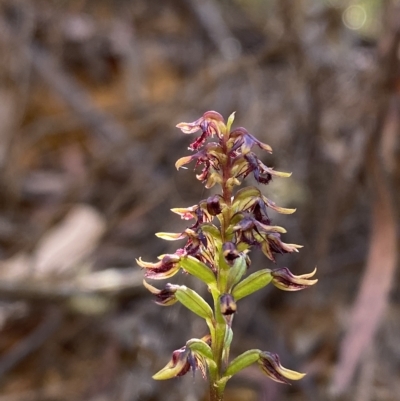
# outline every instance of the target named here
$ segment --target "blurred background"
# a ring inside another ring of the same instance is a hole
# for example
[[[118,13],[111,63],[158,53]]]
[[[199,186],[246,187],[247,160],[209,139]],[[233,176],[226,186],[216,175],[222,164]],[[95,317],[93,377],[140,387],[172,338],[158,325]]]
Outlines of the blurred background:
[[[283,366],[308,373],[305,379],[290,386],[279,385],[264,377],[257,367],[250,367],[227,384],[226,401],[302,401],[309,400],[394,401],[400,398],[400,308],[398,260],[400,165],[399,117],[400,105],[400,1],[391,0],[0,0],[0,401],[159,401],[205,401],[207,386],[199,375],[155,383],[150,376],[166,364],[173,350],[206,333],[205,324],[178,305],[168,308],[157,307],[142,286],[143,272],[136,266],[135,257],[154,262],[159,254],[175,251],[182,244],[169,244],[153,236],[158,231],[181,232],[187,225],[168,209],[189,206],[208,196],[191,169],[175,171],[175,160],[189,153],[187,147],[192,139],[175,128],[178,122],[195,120],[208,110],[217,110],[226,117],[236,110],[236,123],[273,147],[274,155],[262,155],[265,164],[294,174],[288,179],[277,179],[261,190],[280,206],[298,208],[294,216],[272,215],[273,222],[289,230],[283,240],[304,245],[299,254],[277,258],[276,267],[288,266],[296,275],[318,268],[319,285],[298,293],[285,293],[270,287],[242,301],[234,323],[233,356],[252,347],[279,353]],[[258,252],[253,251],[251,270],[275,266]],[[206,296],[204,287],[180,274],[170,281],[191,286]]]

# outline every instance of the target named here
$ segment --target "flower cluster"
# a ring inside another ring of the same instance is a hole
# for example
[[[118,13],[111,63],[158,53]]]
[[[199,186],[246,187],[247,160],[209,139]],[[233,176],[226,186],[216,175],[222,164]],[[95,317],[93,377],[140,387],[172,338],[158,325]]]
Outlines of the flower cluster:
[[[139,258],[138,263],[145,271],[145,276],[150,279],[167,279],[182,271],[191,274],[206,284],[214,300],[214,309],[198,294],[185,286],[167,284],[164,289],[158,289],[145,282],[146,288],[155,295],[157,304],[168,306],[178,301],[205,320],[210,332],[206,339],[192,339],[182,348],[174,352],[170,363],[153,377],[157,379],[166,379],[199,369],[211,382],[211,400],[222,400],[223,389],[230,377],[250,364],[258,362],[262,370],[275,381],[286,383],[290,380],[297,380],[305,375],[281,367],[277,354],[255,350],[247,351],[228,364],[229,350],[233,335],[231,326],[233,317],[237,309],[237,301],[271,283],[281,290],[296,291],[309,287],[317,282],[313,277],[316,271],[298,276],[294,275],[285,267],[273,270],[263,269],[247,275],[251,263],[249,253],[252,247],[259,247],[267,258],[274,262],[277,254],[297,252],[301,246],[283,242],[280,235],[286,232],[283,227],[272,225],[268,210],[290,215],[295,209],[282,208],[266,197],[257,187],[250,186],[235,190],[250,173],[259,184],[268,184],[273,177],[290,177],[289,173],[278,172],[264,164],[255,153],[256,148],[272,153],[270,146],[258,140],[243,127],[231,129],[234,118],[233,113],[227,121],[217,112],[209,111],[193,123],[181,123],[177,125],[186,135],[200,131],[200,135],[188,146],[194,153],[190,156],[184,157],[175,162],[178,169],[192,162],[201,170],[196,176],[208,189],[217,184],[221,187],[221,193],[211,196],[190,207],[171,209],[183,219],[194,221],[187,229],[180,233],[157,233],[158,237],[167,240],[186,240],[185,244],[173,254],[161,255],[157,263],[148,263]]]

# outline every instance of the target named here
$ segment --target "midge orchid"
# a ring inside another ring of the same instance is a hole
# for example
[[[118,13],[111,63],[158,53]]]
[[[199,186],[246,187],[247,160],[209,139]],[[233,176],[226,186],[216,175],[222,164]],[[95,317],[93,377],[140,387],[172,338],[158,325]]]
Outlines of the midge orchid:
[[[234,113],[226,121],[220,114],[210,110],[193,123],[181,123],[176,126],[185,134],[201,133],[188,147],[194,154],[179,159],[176,163],[177,170],[193,161],[200,170],[196,177],[208,188],[219,185],[220,193],[211,196],[190,207],[171,209],[183,219],[194,221],[183,233],[157,233],[158,237],[168,241],[185,240],[186,244],[173,254],[161,255],[156,263],[145,262],[139,258],[138,263],[145,271],[145,276],[151,280],[169,279],[181,271],[192,275],[203,282],[207,287],[213,299],[213,307],[196,292],[185,286],[166,284],[163,289],[155,288],[144,280],[144,285],[155,297],[156,304],[170,306],[179,302],[205,320],[210,333],[200,339],[191,339],[181,348],[173,352],[171,361],[160,371],[153,376],[157,381],[181,376],[190,371],[200,370],[203,377],[208,378],[210,385],[210,401],[222,401],[226,384],[231,377],[251,364],[257,363],[265,374],[273,380],[282,383],[301,379],[304,374],[284,368],[276,354],[254,349],[245,352],[229,362],[229,352],[233,337],[232,324],[234,316],[239,307],[238,301],[271,283],[281,290],[296,291],[307,288],[318,282],[313,277],[316,271],[298,276],[292,274],[288,268],[264,269],[248,274],[251,263],[249,255],[251,249],[256,246],[274,263],[276,254],[298,252],[300,245],[283,243],[281,236],[287,230],[272,224],[268,214],[269,209],[285,214],[295,213],[295,209],[282,208],[263,195],[257,187],[250,186],[235,190],[250,173],[259,184],[267,184],[275,177],[290,177],[289,173],[278,172],[262,163],[254,152],[255,147],[272,154],[271,147],[257,139],[242,127],[232,129]]]

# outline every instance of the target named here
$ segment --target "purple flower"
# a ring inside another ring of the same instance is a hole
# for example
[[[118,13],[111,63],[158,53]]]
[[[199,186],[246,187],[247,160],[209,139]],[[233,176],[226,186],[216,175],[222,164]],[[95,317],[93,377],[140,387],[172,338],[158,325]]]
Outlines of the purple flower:
[[[289,291],[298,291],[309,287],[317,283],[318,279],[309,279],[314,276],[316,272],[316,268],[310,273],[299,275],[298,276],[291,273],[289,269],[285,267],[277,269],[272,270],[271,274],[273,278],[272,283],[278,288],[282,290]]]
[[[195,121],[191,123],[187,123],[183,122],[176,125],[177,128],[181,129],[183,133],[187,134],[191,134],[201,130],[202,132],[201,136],[196,139],[193,143],[189,145],[189,149],[196,150],[200,148],[204,143],[209,136],[217,135],[218,137],[222,137],[221,128],[225,126],[224,119],[218,112],[212,111],[207,111],[202,117]]]
[[[281,241],[279,233],[271,233],[266,236],[266,240],[261,243],[261,250],[271,261],[275,261],[274,254],[278,253],[281,254],[287,253],[298,252],[298,249],[303,247],[296,244],[288,244]]]
[[[272,233],[285,233],[286,231],[282,227],[265,224],[259,221],[250,213],[242,213],[243,218],[233,227],[233,232],[237,232],[237,238],[238,242],[241,241],[250,245],[254,245],[261,244],[268,240],[268,235]]]
[[[143,279],[143,284],[145,288],[149,290],[152,294],[154,294],[156,299],[155,301],[158,305],[165,306],[169,306],[174,304],[178,301],[175,295],[176,292],[179,287],[179,286],[168,283],[165,287],[164,289],[160,290],[152,286],[144,280]]]
[[[234,139],[234,143],[231,149],[233,151],[240,149],[242,154],[247,154],[251,150],[254,145],[256,145],[262,149],[268,151],[266,152],[272,153],[272,148],[268,145],[262,142],[257,139],[252,135],[243,127],[239,127],[234,130],[230,133],[230,139]]]
[[[160,255],[160,261],[155,263],[147,262],[144,261],[140,258],[136,260],[139,266],[146,269],[145,277],[153,279],[164,279],[169,278],[175,275],[179,271],[180,267],[179,262],[182,255],[179,255],[178,252],[174,254]]]
[[[179,377],[184,375],[191,370],[194,374],[197,369],[201,371],[203,378],[206,378],[206,364],[203,358],[190,350],[187,346],[185,346],[177,350],[172,353],[172,357],[169,363],[161,370],[153,376],[153,379],[158,380],[163,380],[170,379],[174,377]]]
[[[277,354],[272,353],[268,352],[263,352],[260,354],[260,358],[258,362],[262,370],[268,377],[277,382],[286,384],[290,384],[289,380],[299,380],[303,378],[305,374],[290,370],[285,368],[280,364],[280,360]]]

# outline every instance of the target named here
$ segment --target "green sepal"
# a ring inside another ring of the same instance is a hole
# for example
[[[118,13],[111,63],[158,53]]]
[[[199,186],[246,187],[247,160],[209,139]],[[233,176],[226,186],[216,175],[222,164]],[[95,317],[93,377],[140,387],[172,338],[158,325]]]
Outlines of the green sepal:
[[[249,186],[241,189],[235,194],[232,206],[235,212],[241,211],[248,208],[253,204],[261,197],[261,193],[259,189],[253,186]]]
[[[241,243],[237,244],[237,250],[240,252],[242,252],[246,250],[250,249],[251,246],[250,245],[243,242],[239,242]]]
[[[233,112],[233,114],[232,112],[228,118],[227,122],[226,127],[228,134],[231,130],[231,127],[233,123],[235,118],[235,113],[237,112]]]
[[[272,280],[271,270],[267,269],[263,269],[252,274],[247,277],[242,281],[236,285],[232,293],[232,294],[236,301],[237,301],[255,292],[269,284]]]
[[[245,256],[244,255],[240,255],[240,256],[236,258],[233,265],[230,269],[228,275],[227,282],[229,292],[232,288],[232,287],[238,283],[246,272],[247,268]]]
[[[221,248],[221,234],[219,230],[214,224],[208,223],[204,223],[202,224],[201,225],[201,230],[204,235],[207,239],[208,243],[208,247],[210,251],[216,253],[217,249]]]
[[[201,225],[201,229],[204,234],[204,235],[211,236],[213,239],[218,241],[221,242],[221,234],[219,229],[214,224],[208,223],[204,223],[202,224]]]
[[[202,357],[205,361],[209,370],[210,374],[215,375],[217,371],[217,365],[214,360],[212,350],[210,346],[204,341],[200,339],[192,339],[187,341],[186,345],[193,353]]]
[[[226,231],[226,235],[230,236],[233,235],[234,231],[234,227],[244,218],[244,214],[238,212],[232,217],[230,221]]]
[[[169,363],[162,369],[156,373],[152,376],[153,380],[166,380],[174,378],[178,376],[182,369],[182,366],[180,365],[173,366],[173,365]]]
[[[247,367],[258,361],[260,357],[262,350],[253,349],[245,352],[237,357],[230,363],[223,376],[229,379],[231,377]]]
[[[269,259],[274,262],[275,262],[275,258],[271,248],[268,242],[269,241],[263,241],[261,245],[261,249],[264,255]]]
[[[186,156],[181,158],[176,161],[175,166],[177,170],[183,166],[189,163],[194,159],[193,155],[189,155],[191,156]]]
[[[260,226],[266,231],[264,232],[281,233],[285,233],[287,232],[285,228],[278,226],[273,226],[264,224],[260,222],[259,221],[259,226]]]
[[[217,158],[220,164],[225,164],[226,162],[227,157],[224,153],[221,147],[215,147],[213,148],[209,148],[207,152],[207,154],[216,158]]]
[[[238,186],[242,183],[235,177],[230,177],[226,182],[226,184],[227,188],[232,189],[235,187],[233,186]]]
[[[219,184],[222,185],[223,181],[223,180],[220,173],[218,171],[211,169],[210,168],[210,172],[204,186],[208,189],[212,188],[215,184]],[[198,178],[201,177],[201,174],[195,176]]]
[[[175,294],[176,297],[183,305],[194,313],[206,320],[213,320],[213,312],[211,308],[207,302],[197,293],[191,289],[185,286],[181,286],[177,290]]]
[[[237,225],[245,216],[245,214],[244,213],[240,213],[238,212],[231,218],[229,228],[233,228],[233,226]]]
[[[192,256],[183,256],[179,262],[179,265],[185,270],[192,275],[196,277],[202,281],[209,286],[216,286],[216,279],[215,275],[211,269],[205,264]]]
[[[234,162],[231,169],[231,175],[234,176],[240,176],[242,171],[245,169],[248,164],[247,160],[242,156],[239,156]],[[228,149],[232,147],[234,145],[234,141],[235,141],[232,137],[227,143],[227,145]]]
[[[205,358],[209,361],[213,362],[215,364],[214,360],[213,359],[213,355],[211,347],[204,341],[200,339],[192,339],[188,341],[187,340],[186,346],[190,348],[193,352]]]
[[[277,171],[272,169],[273,168],[268,168],[268,171],[271,175],[284,178],[288,178],[292,176],[292,173],[284,172]]]
[[[155,234],[157,237],[168,241],[173,241],[185,238],[185,235],[181,233],[173,233],[163,232],[159,232]]]

